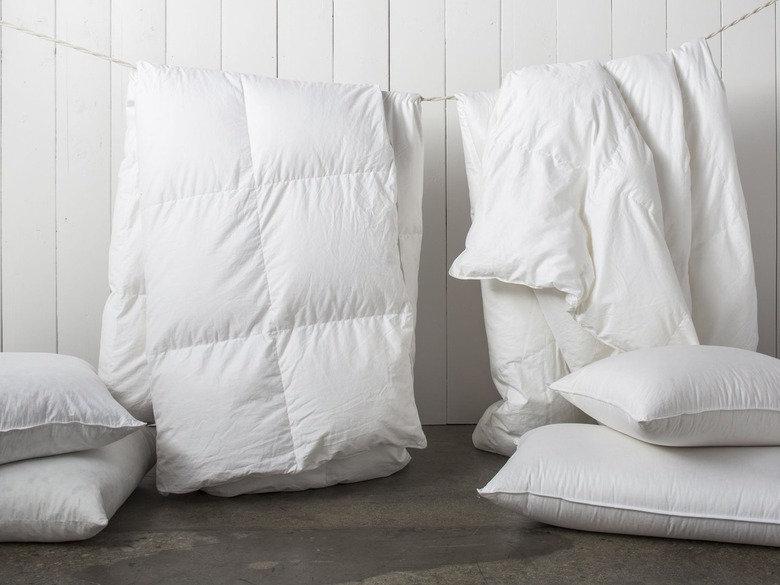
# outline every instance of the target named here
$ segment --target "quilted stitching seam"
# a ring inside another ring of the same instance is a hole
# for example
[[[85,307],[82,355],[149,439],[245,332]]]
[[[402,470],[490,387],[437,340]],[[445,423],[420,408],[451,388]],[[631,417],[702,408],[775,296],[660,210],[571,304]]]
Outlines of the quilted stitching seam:
[[[143,211],[154,208],[202,197],[228,195],[232,195],[236,192],[249,191],[256,191],[268,187],[302,181],[307,181],[320,180],[341,177],[380,174],[386,172],[383,168],[379,168],[374,169],[317,175],[308,177],[295,177],[256,184],[248,187],[243,187],[238,185],[220,190],[192,194],[184,197],[178,197],[149,204],[143,207]],[[251,147],[250,145],[250,159],[252,158]],[[246,111],[246,102],[243,103]]]
[[[286,390],[281,368],[278,347],[278,338],[275,334],[272,340],[274,357],[278,374],[285,407],[285,412],[290,439],[293,449],[293,454],[297,471],[302,468],[298,453],[299,451],[292,428],[290,413]],[[269,309],[273,307],[272,291],[270,286],[264,244],[262,225],[262,212],[260,208],[260,198],[255,196],[255,213],[257,221],[258,249],[263,265],[263,274],[265,281],[269,302]],[[254,158],[252,150],[248,127],[248,111],[246,105],[246,94],[243,77],[241,80],[241,86],[247,133],[247,142],[249,145],[249,154],[251,167],[254,169]],[[255,185],[254,190],[259,188]],[[269,314],[273,313],[269,310]]]
[[[404,310],[397,312],[385,312],[368,315],[338,318],[326,321],[316,321],[312,323],[304,324],[298,324],[287,327],[280,327],[278,325],[272,333],[276,333],[298,329],[317,327],[332,324],[353,321],[373,319],[388,317],[398,317],[411,314],[407,307],[408,301],[404,303]]]

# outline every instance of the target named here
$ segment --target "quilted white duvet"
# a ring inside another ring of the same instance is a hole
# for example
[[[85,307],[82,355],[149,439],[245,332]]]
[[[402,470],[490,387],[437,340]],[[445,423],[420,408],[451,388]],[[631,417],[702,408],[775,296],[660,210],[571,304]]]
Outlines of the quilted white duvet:
[[[405,448],[426,446],[414,402],[412,374],[417,276],[421,231],[421,144],[418,95],[381,93],[377,87],[292,82],[219,72],[157,66],[141,63],[130,94],[126,148],[115,212],[110,261],[111,293],[104,314],[100,373],[116,397],[137,417],[157,423],[158,489],[165,494],[204,489],[220,495],[315,487],[388,475],[410,460]]]
[[[700,343],[755,349],[757,342],[757,305],[750,238],[723,87],[704,40],[664,54],[638,56],[602,64],[590,62],[531,67],[509,74],[498,92],[458,95],[473,217],[464,252],[455,260],[450,273],[457,278],[481,280],[493,377],[502,399],[485,412],[473,436],[477,447],[509,455],[515,450],[515,438],[542,424],[583,421],[583,416],[550,390],[547,385],[571,371],[616,352],[667,344]]]

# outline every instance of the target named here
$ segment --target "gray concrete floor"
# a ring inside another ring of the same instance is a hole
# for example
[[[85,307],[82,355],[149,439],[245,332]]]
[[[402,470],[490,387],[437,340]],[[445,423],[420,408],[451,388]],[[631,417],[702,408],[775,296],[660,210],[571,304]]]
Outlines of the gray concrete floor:
[[[99,535],[88,541],[58,544],[0,544],[0,584],[116,585],[279,584],[368,584],[375,585],[484,584],[613,584],[618,585],[683,584],[780,584],[780,549],[587,533],[547,527],[507,512],[476,496],[475,489],[485,484],[506,460],[471,447],[469,426],[426,427],[430,447],[415,452],[408,468],[389,478],[307,492],[262,495],[223,499],[199,493],[182,496],[159,497],[149,476]]]

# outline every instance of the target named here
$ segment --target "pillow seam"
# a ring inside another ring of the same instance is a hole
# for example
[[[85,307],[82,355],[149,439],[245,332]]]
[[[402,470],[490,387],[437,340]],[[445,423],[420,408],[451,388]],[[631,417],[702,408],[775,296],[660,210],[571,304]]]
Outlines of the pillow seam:
[[[661,416],[654,416],[653,418],[641,417],[631,412],[621,405],[614,402],[587,394],[579,393],[568,390],[560,390],[552,388],[557,392],[565,397],[568,395],[587,399],[607,405],[611,406],[619,410],[628,415],[638,423],[650,422],[684,416],[688,416],[718,412],[739,412],[752,411],[780,413],[780,408],[770,408],[754,407],[744,408],[732,407],[705,409],[688,412],[682,412]]]
[[[724,516],[708,516],[691,513],[685,515],[677,513],[660,511],[636,507],[620,506],[612,506],[605,504],[576,500],[561,496],[557,496],[541,494],[530,491],[517,492],[495,491],[497,492],[480,493],[481,496],[489,498],[492,495],[521,496],[532,496],[545,499],[558,500],[577,505],[584,505],[613,510],[637,512],[686,519],[698,519],[720,521],[729,521],[745,523],[753,523],[762,524],[770,526],[780,526],[780,522],[772,522],[761,519],[747,519]]]

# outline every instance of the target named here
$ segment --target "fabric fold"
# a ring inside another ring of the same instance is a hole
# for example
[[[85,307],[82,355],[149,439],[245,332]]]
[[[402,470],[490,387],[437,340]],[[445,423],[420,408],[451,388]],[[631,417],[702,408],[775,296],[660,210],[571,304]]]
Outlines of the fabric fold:
[[[537,289],[555,289],[565,294],[567,310],[573,313],[579,325],[607,346],[623,351],[656,345],[698,342],[664,236],[662,209],[652,156],[638,130],[612,77],[596,62],[526,68],[509,74],[502,85],[487,134],[485,194],[478,202],[465,250],[452,265],[451,274],[459,278],[492,278]]]
[[[692,240],[689,272],[692,298],[692,316],[702,344],[729,346],[755,351],[758,343],[756,283],[749,226],[734,146],[725,90],[705,40],[701,39],[671,51],[681,88],[686,140],[691,153],[691,204]]]

